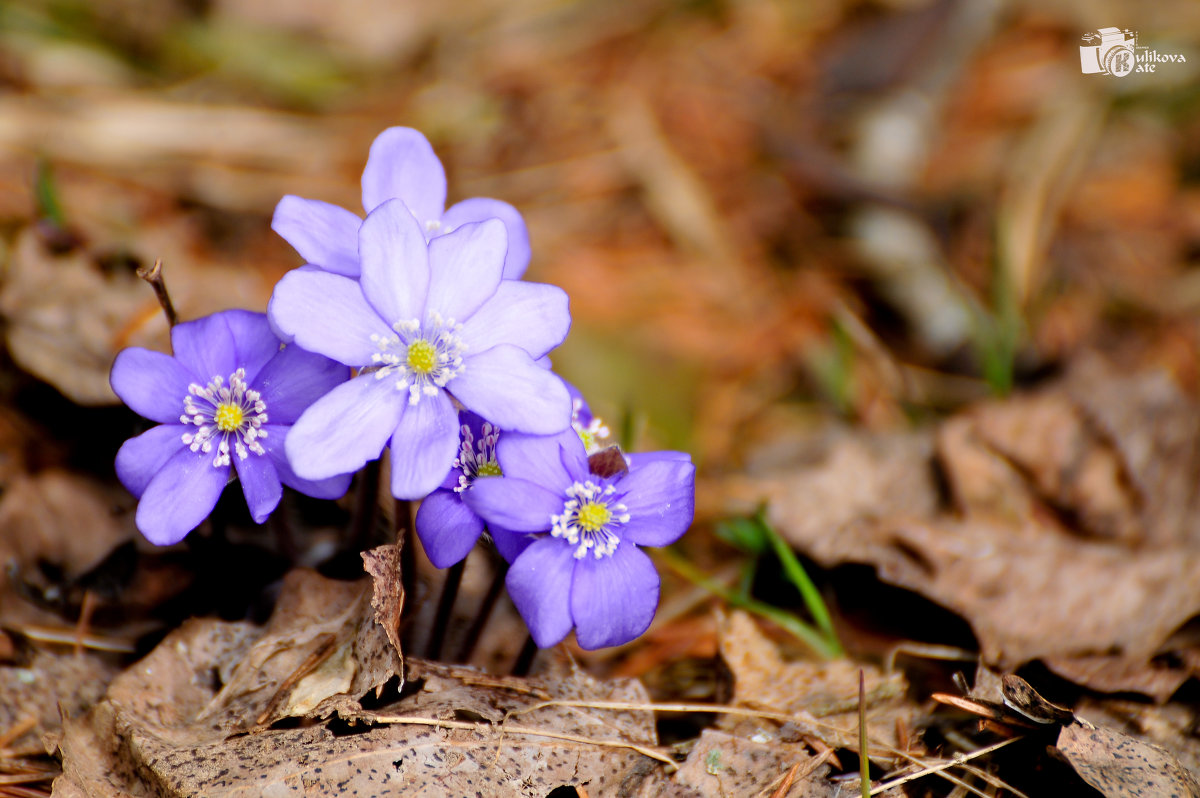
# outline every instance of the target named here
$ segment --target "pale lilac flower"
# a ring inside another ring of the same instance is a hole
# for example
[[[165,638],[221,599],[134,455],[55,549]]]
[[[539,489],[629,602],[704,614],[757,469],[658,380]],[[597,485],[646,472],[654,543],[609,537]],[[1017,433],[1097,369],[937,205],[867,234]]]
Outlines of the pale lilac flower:
[[[126,442],[117,453],[116,472],[125,487],[140,499],[136,516],[137,527],[151,542],[162,545],[177,543],[208,516],[235,470],[254,522],[263,523],[280,501],[283,484],[316,498],[337,498],[346,492],[352,475],[346,473],[310,481],[294,474],[283,451],[291,425],[312,402],[349,378],[349,370],[341,364],[293,346],[280,349],[280,340],[271,332],[265,314],[231,310],[174,326],[171,333],[174,356],[141,348],[126,348],[115,358],[110,379],[114,392],[134,411],[161,424]]]
[[[496,218],[504,222],[508,235],[508,248],[504,263],[504,278],[519,279],[527,268],[531,253],[527,228],[519,212],[508,203],[488,198],[466,199],[445,210],[447,186],[444,170],[427,139],[412,128],[394,127],[384,131],[373,142],[362,178],[362,205],[368,214],[388,199],[401,199],[417,220],[427,240],[448,233],[467,223]],[[360,274],[357,232],[362,220],[358,215],[333,204],[287,195],[277,204],[271,227],[291,245],[307,262],[324,270],[355,278]]]
[[[573,429],[555,436],[503,435],[496,454],[504,476],[476,481],[463,497],[466,504],[488,523],[535,537],[512,562],[505,583],[535,642],[542,648],[556,644],[574,628],[579,643],[585,650],[618,645],[636,638],[648,628],[657,607],[660,580],[652,562],[638,547],[669,545],[684,533],[692,520],[694,503],[694,465],[674,452],[657,459],[651,452],[635,468],[602,474],[593,473],[582,441]],[[611,463],[602,452],[592,457]]]
[[[274,326],[301,346],[359,369],[360,375],[315,403],[296,423],[286,447],[295,472],[311,480],[356,470],[390,445],[393,495],[408,499],[423,498],[443,481],[459,448],[458,407],[474,411],[503,429],[549,435],[569,427],[572,402],[561,380],[534,362],[563,341],[570,325],[566,293],[554,286],[502,279],[506,241],[505,225],[496,220],[466,224],[427,243],[421,227],[401,200],[389,200],[371,212],[359,230],[360,281],[313,269],[292,270],[277,284],[269,310]]]

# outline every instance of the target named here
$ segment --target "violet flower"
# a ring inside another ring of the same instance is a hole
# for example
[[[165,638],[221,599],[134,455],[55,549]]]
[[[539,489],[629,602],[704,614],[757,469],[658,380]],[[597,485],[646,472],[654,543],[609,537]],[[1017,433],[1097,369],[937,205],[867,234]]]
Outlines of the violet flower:
[[[502,475],[496,456],[496,447],[501,434],[499,429],[475,413],[462,410],[459,414],[460,445],[451,469],[439,487],[422,500],[415,519],[415,530],[430,561],[438,568],[446,568],[464,559],[484,532],[485,524],[463,501],[462,496],[479,479]],[[519,539],[509,531],[497,529],[492,531],[493,537],[500,545],[502,553],[509,550],[504,544],[511,542],[519,548],[511,553],[514,558],[521,548]]]
[[[316,498],[337,498],[346,492],[352,475],[346,473],[317,480],[302,479],[293,472],[283,452],[290,426],[313,401],[350,377],[347,367],[294,346],[281,347],[264,314],[233,309],[174,326],[171,335],[174,356],[141,348],[126,348],[115,359],[109,380],[115,392],[131,409],[161,425],[125,442],[116,456],[116,472],[125,487],[139,499],[136,526],[153,544],[176,544],[208,516],[236,469],[253,521],[262,524],[279,503],[283,484]]]
[[[277,285],[268,310],[274,326],[301,346],[359,369],[359,375],[313,404],[296,423],[287,441],[287,455],[297,474],[312,480],[357,470],[390,444],[392,491],[397,498],[419,499],[438,487],[450,469],[459,445],[458,406],[477,413],[503,429],[552,435],[570,426],[571,401],[561,380],[534,362],[563,341],[571,323],[566,294],[555,286],[502,279],[506,241],[505,225],[496,220],[466,224],[427,243],[420,225],[400,200],[389,200],[371,212],[358,231],[362,270],[360,281],[313,269],[292,270]]]
[[[416,532],[429,559],[437,568],[446,568],[464,559],[485,531],[485,522],[463,502],[462,495],[477,479],[503,475],[496,457],[496,446],[502,434],[500,429],[471,411],[460,411],[459,416],[460,445],[451,469],[440,486],[422,500],[415,519]],[[595,417],[578,389],[569,383],[565,383],[572,400],[571,426],[584,442],[588,455],[603,448],[610,432],[601,419]],[[506,561],[511,562],[532,542],[532,537],[494,526],[490,531],[493,541]]]
[[[516,532],[538,535],[512,562],[505,583],[538,646],[553,646],[575,628],[579,646],[588,649],[624,644],[646,631],[657,608],[660,580],[652,561],[639,547],[668,545],[684,534],[693,517],[695,467],[676,453],[657,459],[648,455],[637,467],[606,476],[591,473],[584,445],[573,429],[555,436],[503,435],[496,452],[504,476],[476,481],[463,497],[466,504],[487,522]]]
[[[418,131],[403,126],[384,130],[373,142],[362,178],[362,205],[368,214],[385,201],[396,198],[402,200],[419,222],[427,240],[447,234],[467,223],[499,218],[508,232],[508,248],[504,263],[504,278],[519,279],[527,268],[531,253],[527,228],[519,212],[507,202],[486,198],[473,198],[462,201],[445,210],[447,187],[445,172],[427,139]],[[329,203],[287,195],[277,204],[271,228],[287,241],[307,262],[324,270],[355,278],[360,274],[357,230],[363,221],[357,214]]]

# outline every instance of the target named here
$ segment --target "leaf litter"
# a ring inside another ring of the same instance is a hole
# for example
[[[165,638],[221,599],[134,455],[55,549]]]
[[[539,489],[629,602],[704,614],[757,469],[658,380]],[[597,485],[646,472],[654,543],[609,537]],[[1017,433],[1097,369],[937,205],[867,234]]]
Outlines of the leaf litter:
[[[968,624],[985,663],[1047,684],[1098,732],[1074,725],[1052,740],[1105,795],[1138,778],[1113,763],[1143,761],[1191,789],[1185,773],[1130,740],[1152,740],[1195,770],[1196,576],[1196,279],[1195,123],[1165,70],[1127,92],[1137,115],[1108,102],[1110,81],[1081,87],[1074,47],[1080,29],[1098,23],[1054,2],[1006,13],[933,4],[772,3],[676,6],[651,0],[615,12],[588,2],[548,15],[538,5],[470,3],[452,21],[429,9],[414,17],[390,8],[333,19],[297,4],[138,7],[120,1],[95,20],[107,32],[61,46],[58,23],[6,31],[0,201],[4,238],[0,301],[7,350],[0,410],[0,699],[4,777],[39,764],[26,756],[48,732],[69,769],[54,789],[68,794],[207,794],[214,769],[182,750],[188,740],[236,773],[257,761],[280,790],[316,790],[368,760],[385,773],[402,755],[409,788],[442,794],[519,772],[510,794],[546,794],[549,783],[578,784],[577,795],[847,795],[821,745],[853,748],[855,664],[817,664],[765,627],[732,612],[717,622],[720,655],[697,645],[687,663],[717,685],[714,704],[671,713],[633,684],[591,677],[560,662],[533,679],[500,677],[399,656],[399,606],[421,606],[429,586],[408,597],[294,572],[268,626],[202,619],[146,631],[147,610],[194,577],[140,552],[136,578],[105,592],[87,579],[132,532],[130,507],[72,442],[10,388],[36,379],[70,397],[72,414],[109,401],[106,370],[121,345],[165,346],[165,324],[122,252],[146,264],[160,255],[186,315],[262,301],[273,278],[296,263],[265,231],[271,204],[285,192],[354,206],[359,158],[379,120],[420,123],[449,145],[464,194],[505,196],[526,211],[543,260],[534,270],[569,289],[588,351],[561,358],[584,385],[606,385],[648,414],[627,427],[699,447],[707,458],[700,527],[728,509],[753,512],[765,498],[770,519],[801,553],[825,568],[867,563],[880,581],[924,596]],[[873,756],[901,768],[906,754],[970,778],[971,788],[909,781],[909,795],[1004,791],[968,768],[1003,751],[956,762],[936,749],[988,751],[994,743],[924,702],[924,672],[907,658],[903,676],[866,666]],[[1014,280],[1028,339],[1016,354],[1018,394],[961,408],[986,392],[971,361],[972,314],[1002,277]],[[235,54],[247,15],[334,69],[337,80],[304,88],[304,69],[281,81],[268,59],[215,62],[217,46]],[[698,687],[664,678],[668,647],[648,641],[601,658],[573,651],[587,671],[636,673],[668,699]],[[30,215],[35,155],[53,163],[69,228],[49,236]],[[796,393],[826,395],[857,431],[788,429]],[[1163,2],[1137,24],[1195,31],[1187,4]],[[652,720],[695,715],[690,745],[659,746]],[[853,342],[842,361],[810,357],[833,338],[831,317]],[[709,619],[706,599],[694,598],[674,616],[683,629]],[[141,663],[94,647],[144,645],[168,635]],[[548,707],[513,715],[552,700],[618,704],[626,709]],[[589,738],[592,744],[511,732],[519,726]],[[368,572],[391,574],[390,553],[375,551]],[[53,21],[59,5],[39,2],[23,13]],[[920,130],[915,149],[881,131]]]

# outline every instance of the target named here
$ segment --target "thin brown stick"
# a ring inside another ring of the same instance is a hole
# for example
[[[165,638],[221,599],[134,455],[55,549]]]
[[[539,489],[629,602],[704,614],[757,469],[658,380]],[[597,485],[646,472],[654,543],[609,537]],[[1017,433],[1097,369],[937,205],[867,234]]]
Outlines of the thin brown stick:
[[[151,285],[168,321],[169,326],[173,328],[178,322],[178,316],[173,305],[162,274],[162,258],[157,258],[153,266],[149,269],[138,267],[136,274]]]
[[[1023,738],[1019,737],[1013,737],[975,751],[969,754],[957,755],[951,759],[935,765],[926,767],[920,771],[882,783],[870,791],[869,795],[881,794],[894,787],[933,774],[938,774],[942,771],[950,768],[960,766],[971,760],[993,752]]]
[[[84,648],[121,653],[133,653],[136,649],[134,643],[125,640],[88,634],[78,635],[76,629],[64,629],[34,625],[13,626],[14,631],[35,642],[62,644],[75,646],[77,640]]]
[[[485,722],[470,722],[409,716],[395,716],[375,715],[371,720],[375,723],[386,723],[423,725],[441,728],[474,731],[499,731],[503,734],[517,734],[555,739],[601,747],[622,748],[635,751],[665,764],[673,771],[679,768],[674,760],[668,755],[652,747],[622,740],[599,740],[568,733],[530,727],[510,725],[503,722],[497,725]]]
[[[79,617],[75,629],[74,652],[76,657],[82,656],[85,647],[84,643],[91,618],[96,607],[96,598],[92,590],[85,590]]]
[[[36,726],[38,722],[37,715],[30,715],[23,718],[11,727],[0,734],[0,750],[4,750],[14,741]]]

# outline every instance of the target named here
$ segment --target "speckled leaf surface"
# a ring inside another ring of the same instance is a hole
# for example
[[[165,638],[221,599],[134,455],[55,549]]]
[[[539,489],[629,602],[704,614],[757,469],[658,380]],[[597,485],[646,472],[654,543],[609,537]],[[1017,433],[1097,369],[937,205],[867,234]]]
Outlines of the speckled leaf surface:
[[[384,625],[400,602],[395,592],[371,605],[366,584],[335,582],[301,570],[288,576],[273,619],[262,630],[249,624],[194,619],[167,637],[152,653],[115,680],[106,697],[87,715],[68,723],[60,746],[65,770],[55,787],[63,795],[231,796],[264,795],[544,796],[561,785],[584,785],[595,795],[637,794],[662,765],[629,746],[656,746],[653,713],[590,708],[586,702],[647,702],[645,689],[636,680],[601,681],[567,665],[534,679],[501,678],[470,669],[420,661],[410,663],[411,686],[403,699],[370,710],[357,703],[401,667]],[[390,586],[387,551],[374,561],[381,591]],[[274,720],[303,715],[305,720],[272,727]],[[550,699],[571,704],[542,706]]]
[[[1080,724],[1072,724],[1063,728],[1058,739],[1057,747],[1084,780],[1109,798],[1200,798],[1200,782],[1165,749],[1111,729]]]

